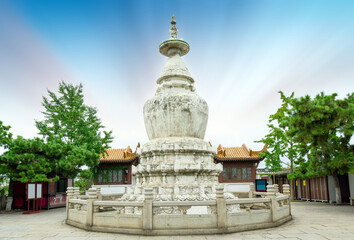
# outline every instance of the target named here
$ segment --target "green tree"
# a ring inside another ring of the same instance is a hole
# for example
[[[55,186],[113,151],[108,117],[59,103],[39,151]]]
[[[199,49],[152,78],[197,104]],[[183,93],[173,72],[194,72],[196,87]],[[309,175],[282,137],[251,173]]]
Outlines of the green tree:
[[[52,173],[53,164],[58,154],[58,146],[47,144],[45,144],[43,140],[38,138],[30,139],[25,139],[20,136],[13,140],[8,150],[2,156],[1,165],[2,171],[7,174],[5,175],[9,178],[14,181],[29,182],[50,181],[48,174]],[[58,180],[57,176],[53,175],[54,180]]]
[[[103,131],[103,127],[100,120],[97,116],[97,111],[95,108],[85,105],[82,84],[78,86],[61,82],[59,86],[58,96],[54,93],[48,90],[49,98],[43,97],[42,104],[45,110],[43,113],[45,119],[42,121],[36,121],[36,125],[44,141],[48,144],[58,144],[60,147],[57,154],[58,158],[55,162],[54,172],[61,174],[75,178],[79,173],[81,176],[92,177],[95,168],[99,163],[100,154],[105,154],[105,149],[109,148],[109,144],[112,140],[111,132]],[[89,168],[84,170],[84,166]]]
[[[45,144],[42,139],[37,138],[31,139],[25,139],[19,136],[15,139],[12,139],[12,134],[9,132],[10,126],[4,126],[0,121],[0,145],[6,150],[0,157],[0,176],[6,179],[10,179],[8,189],[8,201],[12,202],[14,181],[28,182],[49,181],[48,174],[52,172],[52,166],[58,150],[58,146]],[[51,178],[58,179],[54,174]],[[11,206],[10,202],[9,206]]]
[[[296,133],[295,140],[307,146],[303,148],[302,157],[306,154],[307,160],[303,158],[299,163],[301,167],[295,175],[302,175],[306,177],[315,177],[323,175],[332,175],[334,179],[337,203],[341,203],[341,195],[338,175],[350,172],[354,172],[354,147],[350,144],[350,140],[353,134],[354,128],[354,93],[350,94],[344,99],[336,99],[337,94],[327,95],[320,93],[313,99],[308,95],[300,98],[291,100],[292,110],[292,118],[288,125]]]
[[[12,132],[11,134],[9,130],[12,127],[4,125],[2,121],[0,121],[0,152],[3,148],[3,150],[8,149],[12,141]],[[1,155],[0,157],[0,184],[4,182],[6,178],[6,170],[2,161],[3,161]]]
[[[0,145],[6,150],[0,157],[0,175],[13,181],[29,182],[44,181],[49,181],[47,174],[52,172],[53,164],[60,150],[60,146],[57,144],[45,144],[43,140],[38,138],[30,139],[25,139],[19,135],[16,139],[12,139],[12,133],[9,132],[10,126],[4,126],[0,120]],[[55,175],[51,177],[55,178]]]
[[[92,183],[91,184],[91,179],[85,178],[84,176],[84,178],[80,176],[75,180],[74,185],[75,187],[79,187],[81,192],[82,191],[88,190]]]
[[[293,167],[294,159],[298,158],[299,152],[299,144],[294,141],[295,133],[293,129],[289,127],[289,123],[293,116],[292,117],[291,107],[290,103],[294,96],[292,92],[291,96],[287,97],[280,91],[282,103],[281,107],[274,114],[270,115],[268,124],[269,132],[264,138],[256,142],[261,142],[268,145],[267,150],[261,153],[261,157],[265,157],[266,166],[268,170],[274,172],[282,170],[282,159],[286,158],[290,160],[290,173],[294,172],[293,171]],[[291,189],[292,189],[291,194],[293,194],[294,185],[293,181],[290,181]]]
[[[12,133],[10,133],[9,129],[12,127],[8,126],[5,126],[1,120],[0,123],[0,148],[2,148],[7,149],[9,146],[12,140]]]

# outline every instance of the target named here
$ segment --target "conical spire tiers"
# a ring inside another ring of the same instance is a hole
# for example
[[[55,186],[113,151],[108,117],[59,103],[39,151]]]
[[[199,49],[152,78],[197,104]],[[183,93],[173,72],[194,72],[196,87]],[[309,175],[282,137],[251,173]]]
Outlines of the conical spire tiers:
[[[178,53],[173,56],[168,58],[168,59],[158,79],[157,80],[157,84],[161,84],[163,80],[168,79],[174,77],[179,77],[181,81],[181,78],[188,81],[185,83],[189,85],[194,83],[194,80],[185,64]],[[191,89],[195,88],[192,85]]]
[[[175,28],[176,23],[174,15],[172,17],[170,33],[171,39],[163,42],[160,46],[160,53],[168,57],[167,61],[160,76],[157,81],[160,86],[157,91],[159,91],[163,88],[167,87],[170,88],[173,86],[177,86],[194,91],[194,87],[193,85],[194,81],[186,66],[181,57],[189,52],[189,47],[188,43],[180,39],[176,39],[178,31],[176,27]]]

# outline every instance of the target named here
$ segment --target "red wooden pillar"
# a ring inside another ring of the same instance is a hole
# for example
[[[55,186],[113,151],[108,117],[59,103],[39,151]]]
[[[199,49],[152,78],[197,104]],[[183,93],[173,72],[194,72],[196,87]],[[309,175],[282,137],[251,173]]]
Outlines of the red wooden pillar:
[[[221,172],[218,177],[219,181],[219,183],[222,183],[223,181],[222,176],[222,172]]]
[[[313,196],[313,200],[316,200],[314,201],[318,200],[317,189],[318,191],[317,186],[317,178],[314,178],[312,183],[313,185],[313,189],[314,191]]]
[[[320,182],[321,178],[316,178],[316,197],[318,200],[322,200],[321,195],[322,188],[321,190],[320,186]]]
[[[132,167],[131,165],[128,169],[128,177],[127,178],[128,184],[131,184],[132,172]]]
[[[251,167],[252,171],[251,169],[252,173],[252,182],[254,183],[256,179],[256,168],[254,164],[252,164],[252,169]]]

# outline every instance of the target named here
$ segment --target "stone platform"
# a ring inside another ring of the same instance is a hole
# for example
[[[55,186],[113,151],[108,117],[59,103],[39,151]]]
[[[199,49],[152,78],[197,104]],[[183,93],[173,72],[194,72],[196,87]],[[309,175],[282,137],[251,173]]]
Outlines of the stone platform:
[[[285,239],[289,240],[294,239],[300,240],[313,239],[331,239],[329,240],[341,239],[345,240],[354,239],[354,228],[352,227],[354,220],[354,206],[342,205],[338,206],[325,203],[311,202],[302,202],[292,202],[292,210],[293,220],[278,227],[260,230],[250,231],[221,235],[205,235],[193,236],[189,235],[183,236],[143,236],[107,233],[91,232],[66,225],[64,222],[66,215],[65,208],[54,209],[37,214],[23,215],[22,212],[14,212],[10,213],[0,212],[0,239],[8,240],[15,239],[46,239],[50,240],[65,239],[69,240],[72,239],[84,240],[94,239],[117,240],[148,240],[152,239],[161,240],[183,240],[189,239],[198,240],[212,240],[216,239],[220,240],[243,239]]]

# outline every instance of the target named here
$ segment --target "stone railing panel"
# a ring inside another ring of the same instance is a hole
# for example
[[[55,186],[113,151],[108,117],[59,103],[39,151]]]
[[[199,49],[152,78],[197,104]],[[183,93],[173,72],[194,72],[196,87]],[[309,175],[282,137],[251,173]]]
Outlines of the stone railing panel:
[[[119,214],[127,214],[138,215],[142,215],[143,202],[133,202],[113,201],[96,201],[92,203],[94,204],[93,205],[98,212],[109,211],[115,211]]]
[[[252,196],[261,196],[263,198],[267,196],[267,192],[254,192],[254,195]]]
[[[254,210],[270,209],[270,201],[272,200],[265,198],[250,198],[248,199],[242,199],[228,200],[226,201],[228,213],[239,212],[243,210],[247,211]]]
[[[74,209],[80,211],[82,210],[85,211],[87,210],[87,202],[86,200],[76,199],[69,199],[69,209]]]
[[[171,201],[168,201],[164,202],[155,202],[152,204],[153,208],[153,214],[156,215],[162,215],[175,214],[179,215],[206,214],[215,214],[216,212],[216,201],[177,201],[179,202]],[[192,212],[194,213],[187,213],[188,210],[192,210],[192,208],[196,208],[199,207],[205,207],[205,209],[196,209]]]
[[[279,207],[281,207],[285,205],[289,205],[289,196],[287,195],[280,195],[282,196],[277,196],[276,198],[277,204],[278,202]]]

